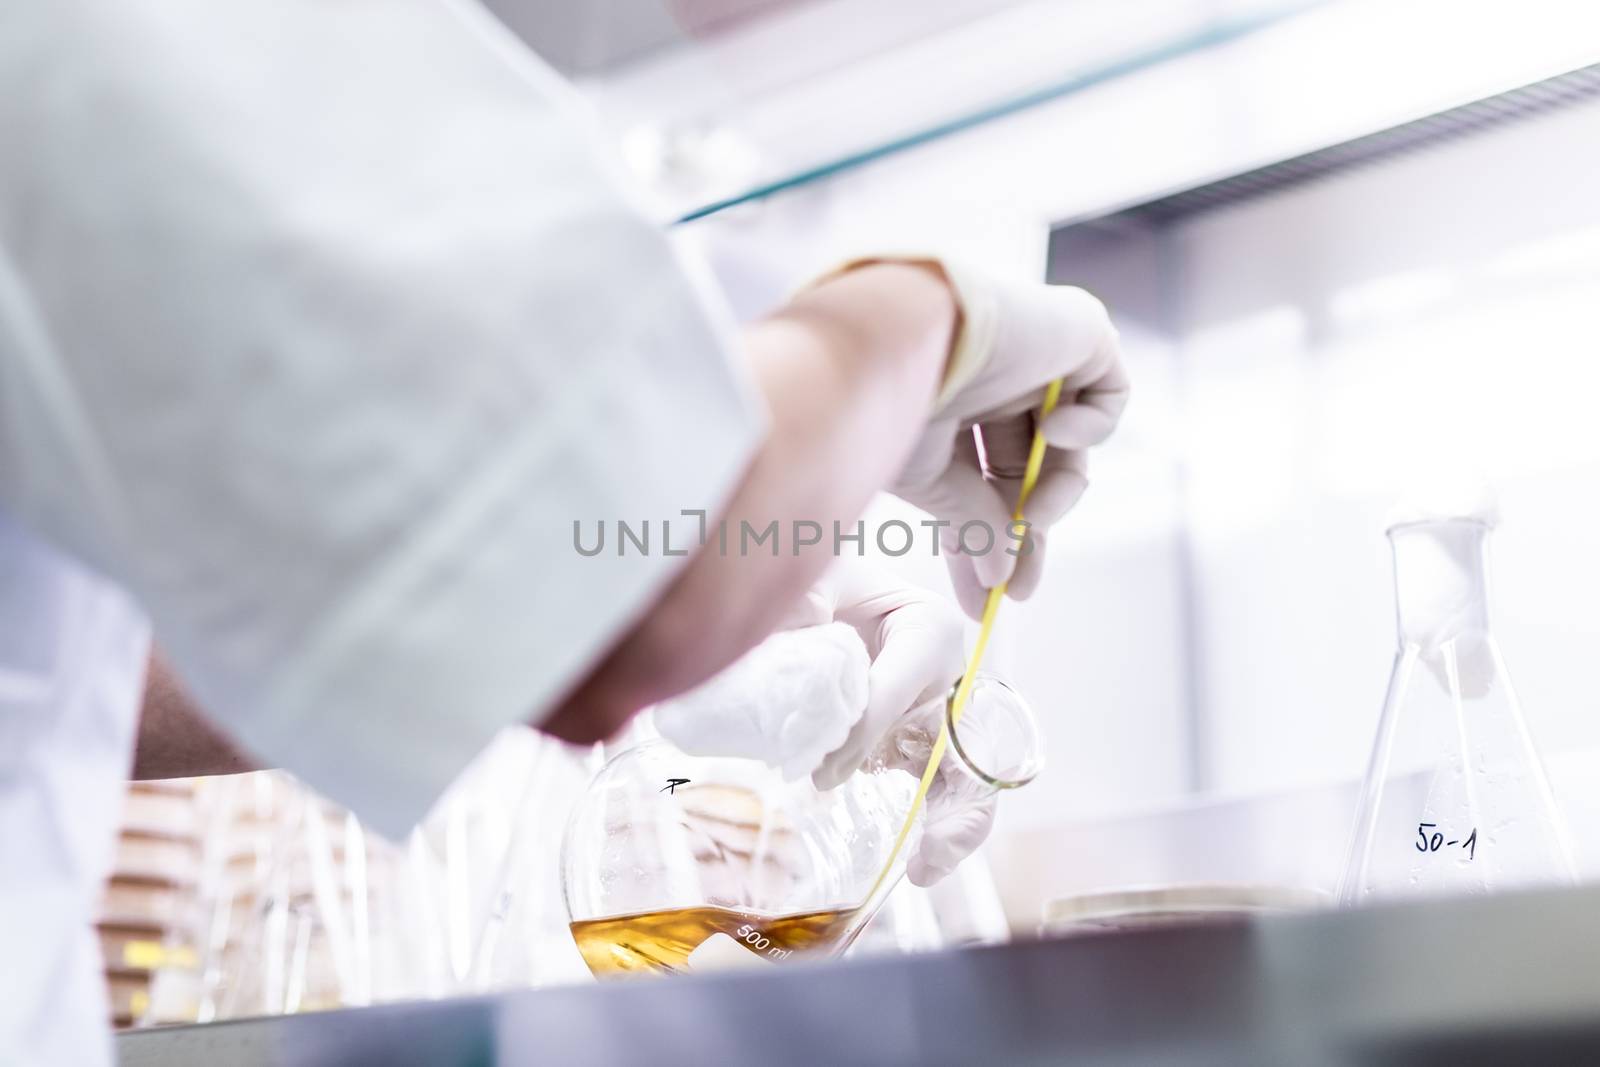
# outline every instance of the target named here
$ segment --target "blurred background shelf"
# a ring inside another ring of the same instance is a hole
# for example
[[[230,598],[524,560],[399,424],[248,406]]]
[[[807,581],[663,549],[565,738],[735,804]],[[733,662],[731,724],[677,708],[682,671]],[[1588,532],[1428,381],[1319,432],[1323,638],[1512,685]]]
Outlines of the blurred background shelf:
[[[1250,34],[1327,0],[1140,0],[1113,6],[1082,1],[992,0],[629,0],[565,7],[514,0],[488,0],[489,7],[558,69],[579,81],[634,163],[655,178],[681,184],[696,178],[710,182],[699,203],[678,202],[682,214],[695,216],[822,180],[870,162]]]
[[[1594,13],[1569,0],[1452,4],[1434,0],[1139,0],[1111,5],[1079,0],[625,0],[583,5],[550,5],[527,0],[488,0],[488,7],[556,67],[576,79],[623,155],[657,196],[663,218],[694,216],[808,187],[975,129],[1001,127],[1005,138],[1034,147],[989,155],[983,143],[964,138],[967,174],[983,173],[984,160],[1039,177],[1070,173],[1095,200],[1043,208],[1059,222],[1324,147],[1593,62]]]

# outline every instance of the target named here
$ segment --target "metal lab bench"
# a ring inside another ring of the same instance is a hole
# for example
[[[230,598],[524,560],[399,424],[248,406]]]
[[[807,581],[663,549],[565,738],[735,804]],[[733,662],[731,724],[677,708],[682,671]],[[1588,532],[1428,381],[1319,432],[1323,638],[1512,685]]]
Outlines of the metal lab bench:
[[[940,953],[674,979],[649,979],[127,1033],[118,1038],[122,1067],[381,1065],[601,1064],[652,1067],[753,1065],[1026,1064],[1193,1064],[1600,1063],[1600,889],[1577,889],[1374,909],[1269,917],[1245,923],[1153,929]]]

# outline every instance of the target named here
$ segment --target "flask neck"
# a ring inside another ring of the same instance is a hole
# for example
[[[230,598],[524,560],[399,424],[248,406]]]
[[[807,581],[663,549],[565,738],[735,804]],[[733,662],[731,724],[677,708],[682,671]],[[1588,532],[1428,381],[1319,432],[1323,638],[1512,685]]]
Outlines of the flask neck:
[[[1488,538],[1492,528],[1479,519],[1454,518],[1409,523],[1391,528],[1388,533],[1393,552],[1399,638],[1401,646],[1416,646],[1426,653],[1463,638],[1485,639],[1489,634],[1487,556]]]

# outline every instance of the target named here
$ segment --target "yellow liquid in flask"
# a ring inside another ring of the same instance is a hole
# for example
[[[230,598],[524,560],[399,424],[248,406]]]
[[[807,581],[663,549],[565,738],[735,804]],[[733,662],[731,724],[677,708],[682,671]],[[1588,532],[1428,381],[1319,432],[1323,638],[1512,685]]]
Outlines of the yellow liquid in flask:
[[[570,923],[571,933],[590,970],[599,978],[635,973],[685,973],[688,956],[702,943],[719,932],[735,939],[753,952],[776,962],[813,950],[830,948],[848,927],[855,908],[843,908],[779,916],[770,916],[714,906],[703,906],[625,915]]]

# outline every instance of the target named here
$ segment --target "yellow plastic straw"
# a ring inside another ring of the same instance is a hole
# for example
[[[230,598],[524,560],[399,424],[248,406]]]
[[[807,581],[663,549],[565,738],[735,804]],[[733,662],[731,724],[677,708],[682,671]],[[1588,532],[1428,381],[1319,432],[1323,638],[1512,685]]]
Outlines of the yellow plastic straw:
[[[949,725],[943,722],[907,815],[884,866],[860,907],[868,907],[884,884],[908,838],[943,758],[949,741]],[[989,641],[998,610],[1008,584],[1003,581],[988,592],[977,637],[964,673],[952,698],[949,722],[959,722],[968,700]],[[1043,419],[1057,407],[1063,383],[1059,379],[1048,386],[1037,421],[1012,521],[1023,521],[1025,506],[1037,482],[1046,450],[1046,442],[1042,429]]]

